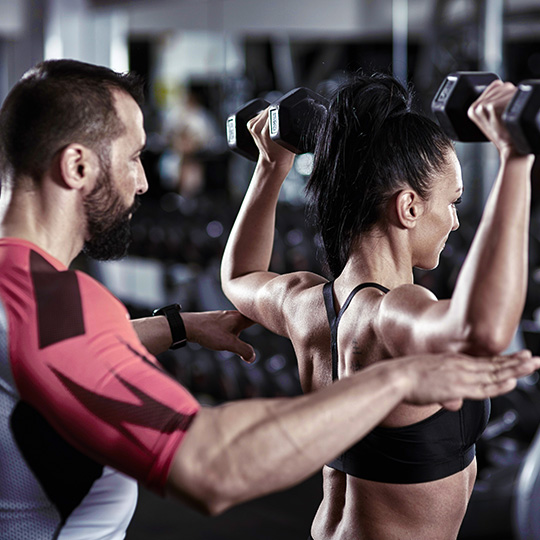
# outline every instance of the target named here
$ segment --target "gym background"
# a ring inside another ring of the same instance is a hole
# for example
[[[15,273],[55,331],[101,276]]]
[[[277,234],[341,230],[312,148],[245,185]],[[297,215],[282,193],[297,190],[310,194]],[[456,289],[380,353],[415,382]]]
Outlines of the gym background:
[[[144,162],[150,188],[133,220],[133,242],[126,260],[99,264],[80,257],[74,263],[101,281],[127,305],[133,317],[150,315],[152,308],[179,301],[186,311],[232,308],[220,290],[219,267],[221,254],[255,164],[227,149],[225,119],[247,101],[260,96],[271,102],[295,87],[304,86],[325,95],[347,71],[387,71],[414,84],[420,105],[427,113],[436,90],[449,71],[487,70],[515,83],[540,76],[540,4],[533,0],[139,0],[0,0],[0,100],[28,67],[43,59],[65,57],[105,65],[119,71],[134,70],[146,79],[146,129],[149,137]],[[492,419],[478,446],[479,477],[459,539],[519,540],[540,538],[540,450],[536,432],[540,422],[540,384],[536,375],[521,380],[515,392],[493,400]],[[142,489],[139,504],[127,540],[187,538],[191,540],[294,539],[305,537],[321,496],[320,477],[316,475],[298,487],[238,507],[217,518],[205,518],[177,504],[163,501]],[[258,361],[248,366],[232,355],[207,351],[193,345],[161,356],[164,365],[205,404],[217,404],[234,399],[297,395],[300,389],[293,350],[288,342],[255,325],[243,335],[256,348]],[[441,298],[448,298],[474,233],[498,164],[495,150],[482,143],[456,143],[463,169],[465,192],[459,210],[461,227],[451,235],[437,270],[417,273],[415,278]],[[298,156],[281,194],[272,267],[279,272],[307,269],[323,273],[318,254],[319,241],[305,221],[303,189],[311,167],[310,154]],[[512,349],[525,346],[540,355],[540,170],[536,165],[532,177],[533,192],[530,251],[530,276],[526,307]]]

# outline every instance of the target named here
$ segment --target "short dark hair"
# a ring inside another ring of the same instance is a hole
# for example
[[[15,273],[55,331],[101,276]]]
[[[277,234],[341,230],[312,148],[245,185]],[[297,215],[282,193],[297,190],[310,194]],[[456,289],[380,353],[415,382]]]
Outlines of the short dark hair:
[[[353,74],[338,86],[331,98],[327,116],[318,129],[313,171],[307,185],[308,210],[321,236],[328,270],[335,277],[341,273],[348,259],[352,243],[360,234],[369,230],[381,217],[384,206],[398,190],[409,184],[424,200],[429,195],[434,174],[442,169],[449,151],[453,149],[453,143],[442,131],[438,125],[426,116],[413,110],[413,92],[388,74],[377,73],[372,75]]]
[[[37,181],[50,165],[55,155],[69,144],[76,142],[86,145],[99,153],[107,152],[111,141],[121,135],[125,128],[116,114],[112,91],[119,90],[130,94],[141,107],[143,100],[142,82],[136,75],[128,73],[120,74],[108,68],[68,59],[44,61],[27,71],[7,96],[0,110],[0,171],[2,183],[15,179],[21,175],[26,175]]]

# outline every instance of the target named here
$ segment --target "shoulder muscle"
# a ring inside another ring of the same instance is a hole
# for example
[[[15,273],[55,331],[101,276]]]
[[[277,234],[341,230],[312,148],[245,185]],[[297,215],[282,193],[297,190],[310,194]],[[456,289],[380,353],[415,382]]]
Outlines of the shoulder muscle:
[[[382,297],[374,326],[375,330],[378,336],[388,349],[395,356],[417,352],[429,351],[432,347],[431,338],[438,334],[444,325],[444,314],[448,301],[439,301],[432,292],[421,286],[409,284],[395,288]]]

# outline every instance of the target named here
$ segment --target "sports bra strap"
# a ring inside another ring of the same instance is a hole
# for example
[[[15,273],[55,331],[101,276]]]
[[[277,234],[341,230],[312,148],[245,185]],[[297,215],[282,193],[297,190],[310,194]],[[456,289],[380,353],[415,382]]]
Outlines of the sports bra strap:
[[[323,287],[323,294],[328,320],[330,326],[331,336],[332,371],[332,380],[338,380],[338,353],[337,336],[338,326],[341,318],[356,294],[361,290],[365,288],[372,287],[376,288],[385,293],[389,292],[389,289],[377,283],[372,282],[368,282],[357,285],[350,293],[342,307],[336,315],[336,310],[333,295],[333,285],[334,281],[328,281]]]
[[[330,281],[323,286],[323,295],[329,324],[331,333],[331,346],[332,368],[332,381],[337,380],[337,358],[338,354],[337,347],[337,320],[333,296],[333,281]]]

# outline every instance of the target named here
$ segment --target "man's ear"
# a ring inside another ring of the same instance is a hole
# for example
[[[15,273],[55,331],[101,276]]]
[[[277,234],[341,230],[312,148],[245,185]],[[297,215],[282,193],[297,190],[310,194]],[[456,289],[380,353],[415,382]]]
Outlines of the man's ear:
[[[94,151],[83,145],[76,143],[72,143],[64,148],[61,152],[59,158],[59,166],[63,182],[71,189],[86,191],[92,190],[100,170],[99,160],[97,155]]]
[[[398,220],[402,227],[409,229],[415,228],[418,219],[424,212],[426,203],[413,189],[405,189],[398,193],[395,200],[395,208]]]

